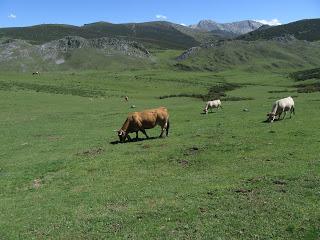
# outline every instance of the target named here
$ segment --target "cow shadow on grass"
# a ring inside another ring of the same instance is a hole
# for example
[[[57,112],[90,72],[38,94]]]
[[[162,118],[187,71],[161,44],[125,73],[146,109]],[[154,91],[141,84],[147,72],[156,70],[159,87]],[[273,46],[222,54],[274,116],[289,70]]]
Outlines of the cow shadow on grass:
[[[268,119],[261,121],[261,123],[268,123],[272,124],[273,123],[268,120]],[[272,122],[276,122],[287,120],[287,118],[283,119],[276,119]],[[288,119],[290,119],[289,117]]]
[[[210,112],[206,113],[202,112],[199,114],[204,115],[217,113],[219,112],[217,112],[213,111],[215,112]]]
[[[112,141],[109,143],[113,145],[120,144],[124,144],[138,142],[148,141],[150,140],[161,139],[161,137],[151,137],[147,138],[141,138],[135,139],[137,138],[132,138],[129,142],[129,140],[124,141],[126,142],[120,142],[119,140],[113,141]]]

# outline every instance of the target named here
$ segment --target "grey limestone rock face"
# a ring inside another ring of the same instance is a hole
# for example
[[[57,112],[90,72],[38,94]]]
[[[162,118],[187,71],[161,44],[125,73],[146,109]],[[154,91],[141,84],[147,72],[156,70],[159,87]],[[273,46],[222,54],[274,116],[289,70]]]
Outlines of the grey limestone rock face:
[[[46,52],[59,53],[65,53],[71,50],[82,48],[93,48],[98,49],[102,51],[107,54],[111,54],[112,52],[116,52],[125,55],[140,57],[149,57],[150,53],[143,45],[133,41],[119,40],[121,39],[102,37],[104,38],[90,39],[86,39],[81,37],[75,36],[67,36],[67,37],[47,43],[40,46],[41,50],[45,53]]]
[[[254,21],[250,20],[246,20],[237,22],[227,23],[218,23],[211,20],[201,20],[198,24],[194,25],[192,25],[189,27],[205,31],[215,31],[219,30],[228,32],[239,35],[247,33],[255,30],[261,27],[264,24]]]

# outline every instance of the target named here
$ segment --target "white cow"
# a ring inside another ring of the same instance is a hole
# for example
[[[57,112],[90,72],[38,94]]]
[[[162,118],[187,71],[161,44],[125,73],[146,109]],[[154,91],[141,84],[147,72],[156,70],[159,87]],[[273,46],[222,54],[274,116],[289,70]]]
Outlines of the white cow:
[[[215,108],[220,108],[218,107],[222,108],[221,103],[221,101],[219,100],[211,100],[213,101],[208,101],[206,104],[205,109],[203,110],[207,115],[209,107],[210,108],[212,113],[212,109]]]
[[[293,97],[288,97],[286,98],[285,98],[278,100],[273,104],[271,112],[267,114],[268,118],[268,120],[266,121],[273,122],[276,118],[280,120],[281,114],[284,113],[283,119],[285,118],[287,111],[290,111],[290,119],[293,112],[295,114],[294,102],[292,98]]]

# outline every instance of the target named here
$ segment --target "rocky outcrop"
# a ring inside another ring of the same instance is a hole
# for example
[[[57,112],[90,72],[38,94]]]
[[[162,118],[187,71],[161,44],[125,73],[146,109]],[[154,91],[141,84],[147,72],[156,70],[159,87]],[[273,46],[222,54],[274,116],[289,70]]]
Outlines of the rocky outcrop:
[[[199,24],[193,25],[189,27],[205,31],[218,31],[216,30],[224,31],[239,35],[247,33],[255,30],[262,26],[264,24],[254,21],[250,20],[246,20],[237,22],[227,23],[218,23],[211,20],[203,20],[198,23]]]
[[[195,55],[200,49],[201,51],[201,47],[193,47],[189,49],[184,52],[179,56],[176,59],[176,60],[181,61],[185,60],[186,59],[192,55]]]
[[[75,36],[69,36],[64,38],[47,43],[39,46],[40,53],[46,58],[44,59],[55,58],[59,55],[67,53],[75,49],[86,48],[92,48],[101,50],[105,55],[120,54],[143,58],[151,56],[149,52],[143,45],[133,41],[120,40],[115,38],[109,38],[105,37],[96,39],[86,39],[81,37]]]
[[[124,59],[128,58],[133,59],[137,58],[149,60],[151,55],[147,49],[142,44],[132,41],[106,37],[94,39],[87,39],[76,36],[69,36],[58,40],[53,41],[40,45],[34,45],[24,40],[14,39],[8,39],[0,40],[0,64],[3,69],[8,69],[26,71],[33,68],[44,69],[56,69],[57,66],[64,66],[72,56],[76,56],[78,63],[85,63],[88,61],[89,57],[94,58],[97,56],[101,57],[106,56],[105,61],[111,61],[115,55],[118,60],[120,55]],[[90,66],[94,68],[94,62]]]

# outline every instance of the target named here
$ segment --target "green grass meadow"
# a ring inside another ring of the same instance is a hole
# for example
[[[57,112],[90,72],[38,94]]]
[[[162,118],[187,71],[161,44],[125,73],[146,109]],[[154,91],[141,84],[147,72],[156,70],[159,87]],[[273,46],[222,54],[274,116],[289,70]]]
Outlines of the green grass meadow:
[[[258,72],[247,72],[235,69],[222,72],[193,72],[156,68],[143,70],[115,72],[94,71],[62,72],[44,72],[39,76],[33,76],[29,73],[0,73],[0,239],[320,239],[320,168],[319,93],[297,93],[294,82],[284,73]],[[114,130],[121,127],[128,113],[164,105],[169,110],[171,127],[168,138],[156,138],[160,133],[160,127],[147,131],[152,138],[146,141],[140,132],[140,141],[117,144],[118,138]],[[159,98],[164,95],[177,94],[206,94],[209,87],[226,82],[240,84],[241,87],[226,93],[230,97],[249,97],[254,100],[234,101],[222,101],[223,109],[206,115],[201,114],[205,104],[201,99],[184,97]],[[274,100],[292,95],[296,105],[296,116],[269,124],[264,122]],[[124,101],[124,95],[129,95],[129,102]],[[164,52],[159,58],[166,57]]]

